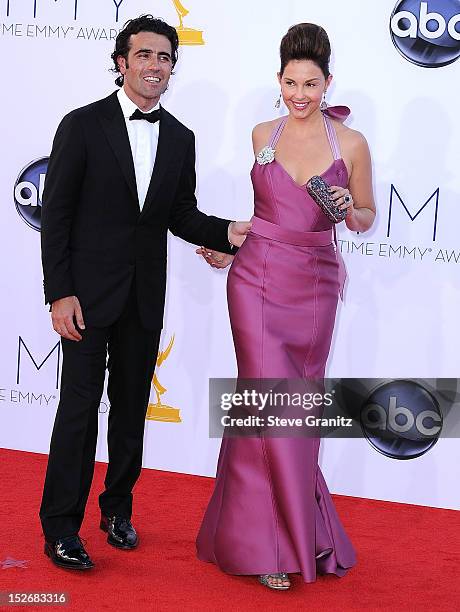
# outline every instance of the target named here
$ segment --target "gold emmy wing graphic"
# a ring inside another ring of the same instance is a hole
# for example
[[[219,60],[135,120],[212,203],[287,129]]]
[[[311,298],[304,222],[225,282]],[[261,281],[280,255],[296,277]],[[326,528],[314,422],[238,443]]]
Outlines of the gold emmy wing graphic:
[[[203,35],[202,37],[203,32],[195,29],[184,27],[183,23],[183,19],[189,12],[182,4],[179,0],[173,0],[173,3],[179,18],[179,25],[176,29],[179,39],[179,44],[184,45],[204,45]]]
[[[180,409],[166,405],[161,402],[161,396],[168,390],[161,385],[155,372],[152,381],[152,385],[156,393],[157,401],[155,404],[149,403],[147,410],[146,419],[151,420],[166,422],[178,423],[182,422],[180,415]],[[159,368],[168,357],[173,347],[175,336],[173,335],[167,347],[164,351],[160,351],[158,355],[156,364]]]

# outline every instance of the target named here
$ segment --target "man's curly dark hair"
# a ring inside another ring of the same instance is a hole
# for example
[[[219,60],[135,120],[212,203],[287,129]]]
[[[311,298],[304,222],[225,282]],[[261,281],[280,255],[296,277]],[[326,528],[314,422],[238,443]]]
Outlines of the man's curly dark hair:
[[[130,37],[141,32],[150,32],[165,36],[170,41],[172,50],[172,69],[178,61],[178,50],[179,42],[178,35],[175,28],[169,25],[160,18],[155,18],[148,13],[137,18],[129,20],[124,24],[123,28],[119,33],[116,39],[114,52],[110,55],[115,65],[111,70],[116,73],[121,73],[117,61],[119,56],[124,57],[127,63],[130,47]],[[123,75],[119,75],[115,82],[120,88],[123,84]]]

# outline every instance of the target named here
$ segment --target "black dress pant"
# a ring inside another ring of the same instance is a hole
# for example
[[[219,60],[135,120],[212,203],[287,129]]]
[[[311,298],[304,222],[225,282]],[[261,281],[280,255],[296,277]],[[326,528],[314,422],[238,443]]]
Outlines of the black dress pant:
[[[132,511],[132,489],[140,474],[142,462],[145,417],[158,350],[161,330],[146,330],[141,324],[137,306],[135,282],[133,283],[127,305],[121,317],[113,325],[103,328],[87,328],[81,332],[83,339],[79,342],[62,339],[63,358],[60,399],[53,430],[40,514],[44,534],[47,541],[77,534],[81,526],[93,476],[97,438],[99,409],[107,366],[108,372],[108,394],[110,405],[108,420],[108,446],[109,460],[105,481],[105,490],[99,497],[100,510],[107,515],[117,515],[130,519]]]

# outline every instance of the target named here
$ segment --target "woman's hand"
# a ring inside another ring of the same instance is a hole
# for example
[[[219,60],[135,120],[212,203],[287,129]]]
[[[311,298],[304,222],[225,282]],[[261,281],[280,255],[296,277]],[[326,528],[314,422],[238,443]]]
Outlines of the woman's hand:
[[[201,247],[196,250],[197,254],[202,256],[209,265],[214,268],[222,269],[227,267],[233,260],[235,256],[216,251],[211,249],[206,249],[205,247]]]
[[[336,186],[331,186],[329,190],[331,197],[340,210],[347,210],[347,219],[350,219],[353,215],[355,211],[353,197],[348,189]]]

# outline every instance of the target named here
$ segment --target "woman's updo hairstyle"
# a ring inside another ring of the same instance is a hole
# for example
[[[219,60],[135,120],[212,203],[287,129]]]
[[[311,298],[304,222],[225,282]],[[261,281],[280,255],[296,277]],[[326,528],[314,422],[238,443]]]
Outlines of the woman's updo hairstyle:
[[[281,76],[290,60],[311,60],[321,69],[326,80],[329,75],[329,65],[331,50],[329,39],[325,30],[320,26],[310,23],[301,23],[292,26],[281,40],[280,51],[281,67],[280,72]]]

